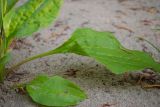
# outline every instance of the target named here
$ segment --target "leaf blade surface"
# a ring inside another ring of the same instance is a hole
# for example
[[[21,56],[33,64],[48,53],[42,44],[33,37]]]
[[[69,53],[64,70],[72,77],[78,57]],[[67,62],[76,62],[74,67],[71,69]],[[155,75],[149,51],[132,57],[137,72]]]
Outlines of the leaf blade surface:
[[[51,106],[66,106],[75,105],[81,101],[85,99],[86,99],[86,95],[78,86],[71,82],[70,81],[58,76],[50,77],[49,77],[45,75],[42,75],[38,76],[33,80],[26,86],[27,91],[33,100],[38,103],[42,105]]]
[[[54,53],[55,51],[58,53],[65,53],[70,52],[68,53],[73,53],[85,56],[88,56],[93,58],[104,65],[110,70],[114,73],[119,74],[129,71],[142,70],[146,68],[151,68],[155,70],[156,71],[160,72],[160,64],[157,62],[147,53],[136,50],[131,50],[124,48],[116,38],[111,33],[107,32],[99,32],[89,28],[80,28],[73,33],[71,38],[61,46],[58,48],[52,51],[50,51],[50,54]]]
[[[41,28],[48,26],[49,24],[55,20],[59,12],[61,6],[63,2],[63,0],[30,0],[26,2],[26,3],[19,7],[11,10],[5,17],[4,20],[4,26],[6,34],[6,36],[11,38],[14,37],[23,37],[27,36],[40,29]]]

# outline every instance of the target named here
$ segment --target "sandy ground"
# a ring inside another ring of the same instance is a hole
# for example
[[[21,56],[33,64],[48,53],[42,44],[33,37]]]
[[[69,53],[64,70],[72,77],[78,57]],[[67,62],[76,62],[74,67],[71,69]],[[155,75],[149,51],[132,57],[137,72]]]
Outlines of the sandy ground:
[[[119,41],[126,47],[130,49],[135,49],[142,50],[148,52],[158,61],[160,61],[160,55],[156,50],[146,43],[136,39],[137,35],[143,37],[155,44],[156,46],[160,46],[160,31],[155,30],[156,26],[160,26],[160,0],[65,0],[64,4],[59,17],[55,23],[51,25],[48,29],[34,33],[34,37],[29,37],[26,39],[19,40],[13,50],[13,57],[12,62],[7,66],[10,66],[22,60],[27,57],[40,53],[45,52],[56,47],[60,45],[69,38],[71,34],[76,28],[81,27],[91,27],[97,30],[102,31],[107,31],[114,32]],[[160,93],[159,89],[142,89],[140,85],[135,85],[130,82],[125,82],[122,75],[118,76],[113,74],[93,59],[72,54],[67,54],[65,55],[61,54],[59,55],[55,55],[39,59],[28,63],[20,67],[16,72],[25,74],[21,75],[13,75],[4,82],[0,87],[0,107],[38,107],[38,105],[34,104],[28,96],[23,95],[19,94],[14,90],[10,88],[14,85],[12,84],[24,83],[34,78],[37,74],[46,73],[49,75],[60,75],[64,77],[73,81],[79,85],[85,90],[89,98],[75,107],[160,107]],[[72,73],[73,70],[77,71],[75,75],[64,75],[67,73]],[[111,106],[103,106],[106,104],[111,104]],[[23,0],[19,1],[23,3]]]

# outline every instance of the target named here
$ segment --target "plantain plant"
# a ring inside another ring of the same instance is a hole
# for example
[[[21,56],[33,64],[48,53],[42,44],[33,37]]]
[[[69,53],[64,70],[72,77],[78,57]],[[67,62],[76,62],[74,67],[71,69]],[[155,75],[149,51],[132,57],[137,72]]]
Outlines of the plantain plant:
[[[15,38],[26,37],[30,35],[34,32],[48,25],[55,20],[56,17],[58,13],[63,2],[63,0],[29,0],[24,4],[23,5],[16,8],[13,8],[15,5],[19,0],[0,0],[0,24],[0,33],[1,31],[0,40],[0,79],[2,82],[7,72],[5,70],[5,66],[8,61],[9,61],[10,57],[10,46],[12,42]]]
[[[55,54],[62,53],[74,53],[83,56],[87,56],[95,59],[102,64],[112,72],[116,74],[120,74],[131,71],[141,70],[146,68],[150,68],[155,71],[160,72],[160,64],[157,62],[147,53],[135,50],[130,50],[123,47],[120,43],[114,36],[112,33],[106,32],[101,32],[88,28],[79,28],[72,34],[71,38],[59,47],[48,52],[43,53],[26,59],[10,68],[11,69],[17,68],[19,66],[27,62],[43,57]],[[15,7],[15,4],[20,0],[0,0],[0,81],[2,82],[6,76],[12,70],[6,71],[5,66],[10,60],[10,53],[11,49],[10,46],[13,40],[17,38],[27,37],[36,31],[42,28],[47,26],[55,20],[60,10],[61,5],[63,4],[63,0],[29,0],[19,7]],[[42,105],[49,106],[66,106],[75,105],[87,97],[84,91],[79,87],[70,81],[58,76],[49,77],[45,75],[39,75],[33,80],[25,85],[27,91],[31,98],[36,102]]]

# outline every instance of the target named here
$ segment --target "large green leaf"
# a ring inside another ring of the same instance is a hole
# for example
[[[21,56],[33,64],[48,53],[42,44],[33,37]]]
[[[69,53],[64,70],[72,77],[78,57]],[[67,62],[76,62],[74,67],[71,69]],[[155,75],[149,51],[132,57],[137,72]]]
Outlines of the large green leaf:
[[[118,74],[130,71],[141,70],[147,68],[152,68],[156,71],[160,72],[160,64],[157,62],[147,53],[135,50],[130,50],[123,47],[119,42],[113,35],[112,33],[106,32],[100,32],[87,28],[83,28],[75,31],[70,39],[61,46],[58,48],[54,50],[44,54],[44,56],[53,54],[58,53],[67,53],[65,52],[75,53],[80,55],[87,56],[91,57],[95,59],[106,66],[106,67],[114,73]]]
[[[54,54],[63,53],[74,53],[80,55],[87,56],[91,57],[95,59],[101,63],[114,73],[119,74],[126,72],[140,70],[142,70],[146,68],[150,68],[158,72],[160,72],[160,63],[157,62],[147,53],[136,50],[130,50],[123,47],[118,40],[114,37],[112,33],[106,32],[100,32],[93,30],[89,28],[80,28],[75,31],[72,36],[69,40],[59,47],[55,49],[48,52],[37,55],[27,59],[15,65],[13,68],[21,65],[32,60],[50,55]]]
[[[37,77],[29,83],[26,87],[27,90],[32,99],[36,102],[42,105],[49,106],[66,106],[75,105],[81,101],[85,99],[86,99],[86,94],[77,86],[68,80],[62,78],[58,76],[50,77],[43,75]]]
[[[21,6],[17,8],[13,9],[9,12],[8,13],[4,18],[4,26],[5,32],[7,37],[11,38],[16,37],[23,37],[29,35],[43,27],[44,27],[50,24],[56,17],[59,11],[62,4],[63,0],[28,0],[28,2],[27,2]]]

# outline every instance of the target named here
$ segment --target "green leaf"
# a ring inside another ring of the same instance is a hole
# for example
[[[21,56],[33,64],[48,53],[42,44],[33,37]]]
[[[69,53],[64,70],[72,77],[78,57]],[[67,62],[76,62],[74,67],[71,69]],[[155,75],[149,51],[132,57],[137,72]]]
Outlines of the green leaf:
[[[7,37],[11,38],[16,37],[23,37],[29,35],[43,27],[45,27],[49,25],[56,17],[57,16],[61,6],[63,2],[63,0],[28,0],[28,2],[27,2],[21,6],[15,9],[12,9],[4,18],[4,26],[5,32]]]
[[[72,36],[69,40],[59,47],[53,50],[28,58],[12,67],[15,68],[27,62],[31,61],[35,59],[40,58],[51,55],[61,53],[74,53],[79,55],[92,57],[105,66],[114,73],[119,74],[131,71],[142,70],[146,68],[149,68],[154,70],[158,72],[160,72],[160,63],[157,62],[147,53],[136,50],[130,50],[123,47],[118,40],[114,37],[112,33],[106,32],[100,32],[93,30],[89,28],[80,28],[75,31]]]
[[[66,106],[75,105],[81,101],[85,99],[86,99],[86,94],[77,86],[68,80],[64,79],[63,78],[58,76],[50,77],[43,75],[39,76],[38,76],[27,85],[26,88],[29,94],[33,100],[34,101],[42,105],[49,106]]]
[[[160,64],[157,62],[147,53],[135,50],[130,50],[123,47],[118,40],[114,37],[112,33],[106,32],[100,32],[93,30],[89,28],[82,28],[75,31],[70,39],[61,46],[58,48],[54,50],[44,54],[49,55],[57,53],[67,53],[67,52],[91,57],[95,59],[106,66],[106,67],[114,73],[119,74],[130,71],[141,70],[147,68],[152,68],[156,71],[160,72]]]

